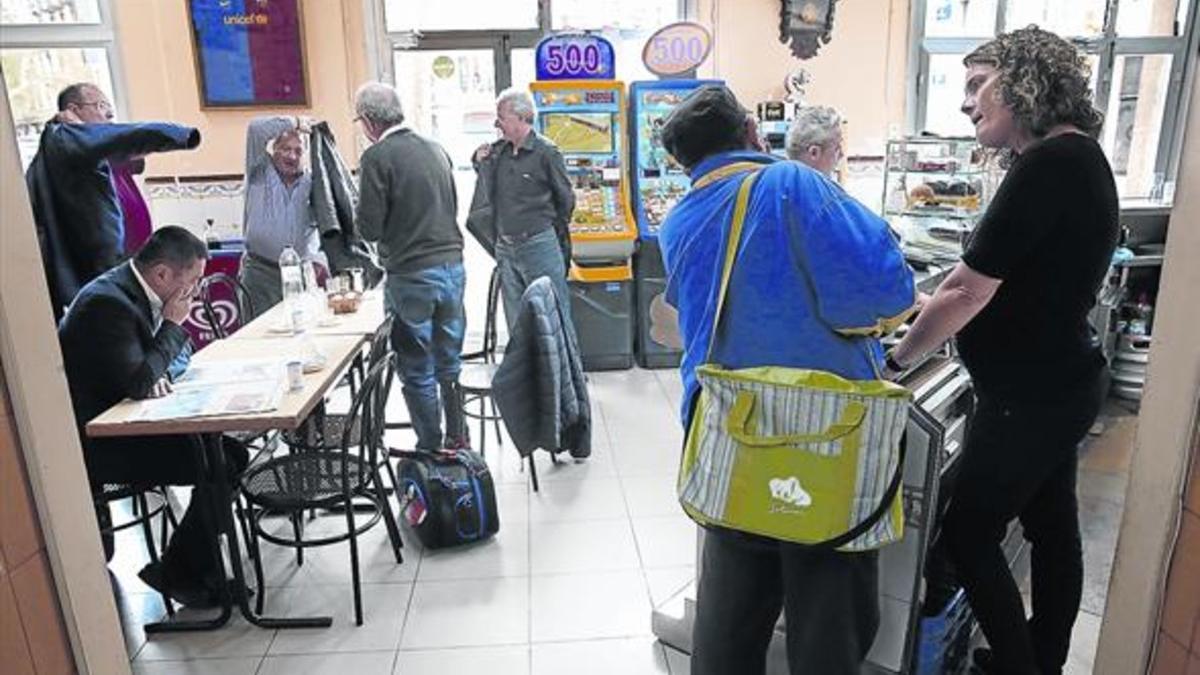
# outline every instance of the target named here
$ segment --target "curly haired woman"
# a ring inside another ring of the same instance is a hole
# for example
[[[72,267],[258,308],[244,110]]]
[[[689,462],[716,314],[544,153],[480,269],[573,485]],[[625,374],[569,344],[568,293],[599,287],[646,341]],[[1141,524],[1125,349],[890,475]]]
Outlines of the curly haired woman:
[[[1082,593],[1083,565],[1076,496],[1077,447],[1099,412],[1107,363],[1092,338],[1087,316],[1113,253],[1118,232],[1118,197],[1111,169],[1096,139],[1103,117],[1092,105],[1086,61],[1070,43],[1049,32],[1030,27],[999,36],[968,55],[963,113],[970,117],[980,144],[1000,151],[1010,168],[957,266],[929,300],[906,338],[887,356],[888,371],[899,372],[953,335],[976,387],[977,403],[937,547],[950,558],[992,650],[976,652],[976,666],[988,673],[1056,675],[1062,671]],[[1027,620],[1021,596],[1000,546],[1014,517],[1020,520],[1032,549],[1032,617]]]

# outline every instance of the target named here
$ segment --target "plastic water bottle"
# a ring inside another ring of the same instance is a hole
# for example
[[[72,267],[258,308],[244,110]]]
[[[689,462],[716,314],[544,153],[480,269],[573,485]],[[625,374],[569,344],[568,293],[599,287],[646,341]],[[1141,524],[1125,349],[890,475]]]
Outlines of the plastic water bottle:
[[[305,317],[303,275],[300,258],[294,249],[288,245],[283,251],[279,259],[279,265],[281,276],[282,292],[286,315],[291,322],[293,331],[301,331],[304,327]]]

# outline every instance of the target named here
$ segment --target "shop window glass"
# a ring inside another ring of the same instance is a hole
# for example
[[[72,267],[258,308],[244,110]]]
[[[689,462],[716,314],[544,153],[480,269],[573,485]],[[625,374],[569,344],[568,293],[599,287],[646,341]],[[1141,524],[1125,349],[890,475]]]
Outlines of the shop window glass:
[[[961,112],[961,107],[964,97],[964,89],[966,69],[962,62],[964,54],[932,54],[929,58],[925,119],[925,131],[944,136],[966,137],[974,135],[974,129],[968,117]]]
[[[67,85],[79,82],[95,83],[113,101],[113,85],[107,53],[104,48],[46,48],[42,49],[0,49],[0,67],[3,71],[17,133],[18,143],[22,160],[26,166],[37,151],[38,143],[43,125],[57,112],[57,94]]]
[[[1189,3],[1188,0],[1122,0],[1119,5],[1116,24],[1117,35],[1121,37],[1169,37],[1181,34]]]
[[[1123,198],[1161,198],[1164,187],[1164,177],[1156,168],[1172,65],[1172,55],[1157,54],[1153,55],[1123,55],[1118,57],[1114,65],[1113,84],[1102,134],[1102,142],[1113,168],[1119,191]]]
[[[925,28],[925,37],[990,37],[995,33],[997,8],[997,0],[974,0],[970,2],[959,0],[929,0],[926,11]]]
[[[384,8],[387,30],[391,32],[461,30],[537,29],[538,25],[538,0],[461,0],[436,2],[428,0],[385,0]]]
[[[552,28],[556,30],[571,29],[602,29],[628,31],[651,31],[679,20],[679,0],[611,0],[607,2],[597,2],[593,0],[555,0],[551,3],[552,13]]]
[[[5,25],[76,24],[100,24],[99,0],[3,0],[0,4],[0,24]]]
[[[1034,24],[1065,37],[1093,37],[1103,34],[1107,0],[1020,0],[1008,2],[1005,23],[1006,30],[1012,30]]]

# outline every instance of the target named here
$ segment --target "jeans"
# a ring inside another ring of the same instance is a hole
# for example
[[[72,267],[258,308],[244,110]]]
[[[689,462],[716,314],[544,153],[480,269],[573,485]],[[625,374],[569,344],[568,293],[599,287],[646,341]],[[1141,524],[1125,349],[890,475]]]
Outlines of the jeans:
[[[791,674],[857,675],[875,637],[880,619],[878,600],[878,553],[847,553],[815,549],[718,528],[709,528],[705,534],[693,636],[691,675],[761,675],[766,672],[766,654],[782,607],[785,613],[788,666]]]
[[[1060,673],[1067,658],[1072,628],[1080,606],[1083,578],[1082,548],[1076,497],[1077,447],[1098,414],[1104,392],[1099,381],[1088,390],[1062,396],[1053,403],[1020,405],[981,396],[972,419],[935,555],[947,555],[953,564],[973,612],[992,648],[994,672],[1017,675]],[[1012,519],[1019,518],[1031,547],[1032,615],[1027,622],[1022,599],[1001,547]]]
[[[392,344],[398,356],[402,390],[417,437],[417,449],[433,452],[442,447],[443,441],[439,400],[439,385],[442,401],[446,404],[447,440],[458,440],[465,435],[457,386],[461,365],[461,354],[465,331],[464,293],[466,273],[461,262],[438,265],[418,271],[405,273],[387,273],[384,302],[389,315],[394,316]]]
[[[520,310],[522,295],[531,282],[542,276],[549,277],[570,326],[570,292],[566,282],[567,274],[562,251],[555,231],[549,228],[515,243],[501,238],[497,240],[495,254],[500,273],[501,291],[505,315],[510,334]]]

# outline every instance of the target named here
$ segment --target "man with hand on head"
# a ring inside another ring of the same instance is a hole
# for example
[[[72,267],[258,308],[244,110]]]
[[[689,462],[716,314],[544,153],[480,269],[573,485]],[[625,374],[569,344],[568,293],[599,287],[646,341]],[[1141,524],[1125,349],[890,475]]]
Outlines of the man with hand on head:
[[[245,246],[240,275],[250,297],[255,313],[261,313],[282,301],[282,281],[278,260],[286,247],[291,246],[303,261],[311,261],[324,266],[325,258],[320,249],[320,238],[310,206],[312,178],[303,161],[313,121],[305,116],[256,117],[247,128],[244,209],[243,223]]]

